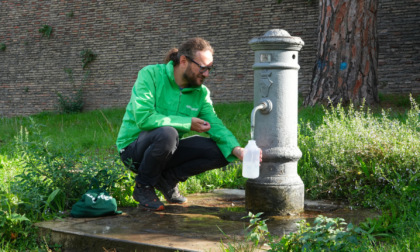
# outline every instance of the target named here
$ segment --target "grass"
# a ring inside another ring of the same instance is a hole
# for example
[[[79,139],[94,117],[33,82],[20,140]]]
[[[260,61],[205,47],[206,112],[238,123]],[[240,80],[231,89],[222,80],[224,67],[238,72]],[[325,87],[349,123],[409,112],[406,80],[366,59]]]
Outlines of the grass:
[[[42,113],[30,117],[39,124],[38,125],[42,131],[44,136],[48,136],[50,142],[54,144],[53,148],[58,151],[62,152],[66,152],[70,150],[73,152],[81,152],[87,155],[96,154],[94,155],[111,154],[116,154],[115,143],[124,112],[123,108],[84,112],[76,114],[66,114]],[[241,144],[245,145],[250,136],[250,119],[249,112],[252,108],[252,103],[236,103],[234,104],[219,104],[215,106],[216,112],[230,130],[234,132]],[[7,154],[7,150],[6,143],[10,143],[19,132],[20,127],[31,128],[31,120],[27,117],[14,117],[12,118],[0,118],[0,153]]]
[[[364,232],[355,232],[367,240],[361,240],[359,245],[369,251],[415,251],[419,249],[420,219],[419,173],[420,165],[420,127],[419,110],[416,102],[420,96],[410,101],[408,97],[381,96],[383,107],[367,108],[340,107],[325,109],[320,106],[306,108],[299,105],[299,147],[303,154],[298,164],[298,171],[305,185],[307,198],[319,198],[346,201],[354,207],[374,207],[383,212],[380,218],[367,220],[359,225]],[[2,226],[0,232],[0,248],[5,251],[45,247],[47,242],[38,240],[30,223],[53,218],[66,216],[71,205],[92,185],[108,188],[120,206],[132,206],[136,204],[132,199],[133,174],[123,168],[114,145],[125,109],[107,109],[76,114],[44,113],[30,117],[0,118],[0,222]],[[243,188],[246,181],[241,175],[241,163],[234,163],[226,167],[198,175],[181,184],[180,188],[183,193],[203,192],[218,188]],[[215,104],[215,111],[244,146],[250,137],[250,113],[253,107],[252,103]],[[300,237],[314,235],[314,229],[308,228],[282,243],[270,242],[275,249],[281,244],[298,245]],[[313,241],[316,246],[324,246]]]
[[[49,138],[50,142],[54,144],[54,149],[62,152],[66,152],[70,150],[73,152],[82,152],[86,154],[92,153],[96,153],[100,154],[104,152],[109,153],[115,148],[115,142],[121,122],[124,109],[110,109],[108,110],[101,110],[75,114],[63,114],[43,113],[31,117],[34,121],[38,122],[38,126],[42,132],[43,135]],[[16,117],[12,118],[1,118],[0,137],[0,153],[5,153],[5,144],[11,142],[18,133],[21,127],[30,128],[32,123],[29,117]]]

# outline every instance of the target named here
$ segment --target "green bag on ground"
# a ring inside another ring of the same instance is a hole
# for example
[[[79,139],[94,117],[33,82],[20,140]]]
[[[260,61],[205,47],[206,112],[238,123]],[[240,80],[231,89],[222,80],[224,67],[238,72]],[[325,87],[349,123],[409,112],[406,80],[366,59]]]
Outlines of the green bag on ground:
[[[111,215],[120,214],[123,212],[121,211],[117,211],[117,205],[116,200],[105,191],[100,189],[92,189],[83,194],[81,199],[73,205],[70,213],[72,217],[82,218],[85,217],[95,217]]]

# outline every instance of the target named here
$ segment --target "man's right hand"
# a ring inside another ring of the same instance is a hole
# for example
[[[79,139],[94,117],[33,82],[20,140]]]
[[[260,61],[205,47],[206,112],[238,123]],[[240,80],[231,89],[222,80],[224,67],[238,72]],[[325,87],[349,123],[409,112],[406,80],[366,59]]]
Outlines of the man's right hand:
[[[194,131],[198,132],[200,133],[209,131],[211,127],[209,123],[199,118],[193,117],[191,123],[191,130]]]

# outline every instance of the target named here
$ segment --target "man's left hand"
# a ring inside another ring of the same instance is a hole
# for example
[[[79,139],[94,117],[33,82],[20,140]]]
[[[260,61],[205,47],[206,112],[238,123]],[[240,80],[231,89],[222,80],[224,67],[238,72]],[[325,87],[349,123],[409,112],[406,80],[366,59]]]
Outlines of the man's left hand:
[[[244,148],[238,146],[236,147],[232,150],[232,154],[236,156],[239,160],[243,161],[244,153]],[[262,151],[260,148],[260,164],[262,161]]]
[[[244,148],[238,146],[236,147],[232,150],[232,154],[236,156],[238,159],[242,161],[244,156]]]

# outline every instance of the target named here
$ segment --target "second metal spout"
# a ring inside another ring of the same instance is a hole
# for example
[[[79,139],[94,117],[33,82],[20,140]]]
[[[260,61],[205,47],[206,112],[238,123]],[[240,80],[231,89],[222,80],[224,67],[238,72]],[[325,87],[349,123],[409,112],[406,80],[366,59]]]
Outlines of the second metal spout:
[[[252,112],[251,113],[251,140],[254,140],[254,136],[255,120],[256,111],[261,110],[262,113],[269,113],[272,109],[272,102],[268,99],[263,99],[260,104],[253,108]]]

